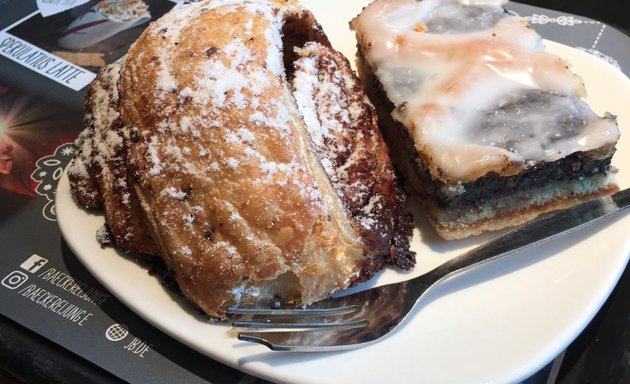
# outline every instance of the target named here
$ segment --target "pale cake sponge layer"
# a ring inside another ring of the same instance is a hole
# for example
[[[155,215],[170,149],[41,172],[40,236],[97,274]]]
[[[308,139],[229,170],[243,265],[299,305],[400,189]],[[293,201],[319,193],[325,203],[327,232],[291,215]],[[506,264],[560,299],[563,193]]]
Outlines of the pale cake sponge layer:
[[[618,188],[612,174],[602,174],[580,180],[556,181],[550,181],[546,186],[530,188],[517,192],[513,192],[508,196],[498,196],[490,198],[482,205],[466,210],[459,207],[451,209],[428,208],[428,214],[439,235],[446,239],[457,239],[479,234],[485,231],[497,230],[522,224],[535,218],[541,214],[570,207],[577,203],[615,192]]]

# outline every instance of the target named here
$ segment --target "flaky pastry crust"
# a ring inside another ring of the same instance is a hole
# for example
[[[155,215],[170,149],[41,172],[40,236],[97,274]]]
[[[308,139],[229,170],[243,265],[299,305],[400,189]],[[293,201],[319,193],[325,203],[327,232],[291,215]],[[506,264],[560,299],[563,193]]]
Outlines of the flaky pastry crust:
[[[376,124],[375,115],[346,59],[334,51],[314,17],[294,1],[208,1],[179,7],[148,27],[129,51],[121,65],[115,110],[123,143],[124,171],[130,192],[139,203],[138,221],[144,224],[160,256],[177,281],[183,294],[211,317],[223,317],[228,304],[282,300],[298,304],[313,302],[369,277],[388,262],[409,269],[415,258],[409,250],[410,221],[383,141]],[[326,109],[334,104],[351,108],[351,113]],[[349,82],[336,80],[334,70]],[[95,105],[88,95],[88,112]],[[306,80],[311,90],[299,86]],[[90,179],[76,178],[75,185]],[[335,92],[319,92],[324,87]]]

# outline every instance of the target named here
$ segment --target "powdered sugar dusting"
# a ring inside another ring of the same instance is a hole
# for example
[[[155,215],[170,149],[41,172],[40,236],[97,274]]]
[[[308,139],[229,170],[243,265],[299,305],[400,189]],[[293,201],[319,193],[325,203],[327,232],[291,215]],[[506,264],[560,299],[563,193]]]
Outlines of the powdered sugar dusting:
[[[323,138],[327,133],[327,127],[322,127],[318,114],[315,96],[319,82],[316,65],[318,60],[317,56],[307,57],[301,59],[299,63],[299,71],[296,71],[293,81],[293,93],[306,125],[311,132],[322,133],[310,136],[317,146],[323,146]]]
[[[155,85],[156,91],[156,96],[163,97],[164,93],[170,93],[178,90],[179,86],[178,82],[171,70],[173,57],[167,53],[167,47],[174,45],[180,41],[182,30],[188,26],[188,20],[195,15],[199,13],[200,9],[199,5],[193,4],[179,7],[164,15],[160,21],[162,25],[168,25],[168,28],[164,28],[159,32],[168,43],[163,45],[159,54],[160,62],[158,68],[158,74]]]
[[[242,285],[238,287],[233,289],[232,292],[237,304],[239,303],[242,297],[258,297],[260,294],[260,288],[256,287],[247,287],[246,285]]]
[[[177,200],[182,200],[186,198],[187,194],[183,191],[177,189],[173,187],[168,187],[162,191],[162,195],[163,194],[167,195]]]
[[[226,159],[226,165],[230,168],[228,169],[234,170],[238,168],[239,162],[238,160],[232,157]]]
[[[372,229],[372,226],[377,223],[377,222],[373,216],[374,212],[382,208],[381,200],[381,196],[375,195],[370,197],[368,204],[364,206],[361,210],[363,214],[360,219],[360,222],[363,227],[367,229]]]
[[[303,56],[296,64],[297,71],[293,80],[294,95],[305,120],[310,136],[317,146],[322,146],[326,140],[335,141],[335,133],[341,132],[351,122],[350,118],[348,100],[342,93],[347,84],[354,83],[343,72],[338,70],[336,63],[332,61],[322,62],[318,52],[322,49],[315,43],[309,43],[302,49],[297,51]],[[320,77],[318,65],[326,65],[330,68],[324,68]],[[337,146],[343,144],[336,141]]]
[[[265,37],[269,43],[267,50],[267,58],[266,60],[267,68],[275,74],[281,76],[284,72],[284,66],[282,63],[282,53],[281,55],[282,42],[280,32],[281,29],[278,24],[279,20],[275,20],[265,31]]]
[[[86,114],[85,120],[89,128],[82,132],[75,143],[78,148],[77,155],[69,168],[69,173],[85,180],[90,178],[90,166],[99,171],[99,177],[103,180],[112,180],[112,174],[107,162],[121,161],[121,151],[123,143],[123,139],[118,130],[111,129],[113,123],[119,118],[119,113],[114,107],[119,98],[117,86],[121,65],[117,62],[105,68],[99,75],[99,80],[92,85],[90,100],[91,104],[90,113]],[[83,182],[81,193],[87,196],[92,195],[97,192],[88,189]]]
[[[361,119],[368,119],[364,115],[371,106],[365,97],[349,93],[348,90],[358,86],[356,78],[350,73],[340,70],[338,63],[339,58],[335,58],[323,47],[315,43],[308,43],[301,49],[295,50],[301,57],[295,64],[295,73],[292,82],[294,96],[322,166],[339,196],[346,204],[359,224],[366,230],[376,230],[383,229],[380,225],[379,218],[384,208],[381,195],[375,193],[375,178],[367,180],[368,174],[363,170],[366,154],[371,152],[371,148],[363,148],[355,144],[365,142],[376,145],[366,138],[363,130],[354,129],[354,125],[361,124]],[[352,135],[348,135],[347,130],[353,130]]]
[[[157,150],[158,142],[158,138],[154,135],[150,140],[148,147],[148,154],[150,158],[152,165],[151,169],[149,171],[150,176],[156,176],[160,174],[163,168],[162,161],[158,153],[158,148]]]
[[[243,143],[252,143],[254,140],[254,136],[252,132],[246,128],[243,127],[238,130],[241,139]]]
[[[383,226],[372,213],[383,205],[367,180],[368,186],[358,181],[357,173],[364,170],[360,161],[371,148],[359,148],[351,137],[363,138],[362,130],[350,131],[356,121],[364,120],[362,104],[346,94],[347,73],[335,70],[334,63],[305,55],[304,69],[310,64],[308,76],[298,72],[301,89],[292,90],[290,82],[293,71],[286,71],[282,44],[311,36],[325,40],[314,20],[294,1],[242,0],[211,0],[176,8],[175,12],[151,25],[140,39],[147,44],[133,47],[123,65],[124,72],[119,84],[124,100],[116,104],[121,116],[100,116],[114,119],[113,130],[102,135],[96,145],[92,137],[86,137],[103,159],[121,155],[121,173],[113,172],[117,196],[141,222],[143,235],[155,243],[151,255],[161,255],[178,280],[183,293],[213,316],[221,316],[222,304],[237,300],[250,301],[296,283],[302,285],[306,302],[320,298],[366,276],[364,257],[382,257],[371,233],[366,235],[361,227],[379,230]],[[281,36],[296,27],[308,30],[296,40]],[[347,190],[353,191],[350,202],[339,197]],[[218,308],[203,307],[217,297]],[[293,24],[295,19],[303,18],[304,25]],[[302,111],[295,107],[301,98]],[[123,236],[131,241],[131,231]]]

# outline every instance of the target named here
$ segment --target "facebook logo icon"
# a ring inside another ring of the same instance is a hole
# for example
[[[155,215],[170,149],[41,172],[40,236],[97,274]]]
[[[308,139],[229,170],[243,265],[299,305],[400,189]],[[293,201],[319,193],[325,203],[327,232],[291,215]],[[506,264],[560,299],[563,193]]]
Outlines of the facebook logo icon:
[[[35,273],[36,272],[43,266],[48,262],[48,260],[42,257],[35,254],[34,254],[20,265],[21,268],[31,273]]]

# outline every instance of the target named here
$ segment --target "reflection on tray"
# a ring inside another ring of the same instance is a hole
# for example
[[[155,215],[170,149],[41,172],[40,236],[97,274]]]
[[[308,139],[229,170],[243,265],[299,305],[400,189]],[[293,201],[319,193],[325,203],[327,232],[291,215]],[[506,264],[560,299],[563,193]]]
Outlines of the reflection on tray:
[[[158,18],[174,7],[176,3],[166,0],[120,0],[98,1],[92,0],[86,4],[48,17],[42,17],[39,13],[7,31],[7,32],[74,64],[95,72],[102,67],[117,60],[125,54],[132,42],[136,40],[150,21]]]

